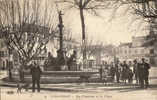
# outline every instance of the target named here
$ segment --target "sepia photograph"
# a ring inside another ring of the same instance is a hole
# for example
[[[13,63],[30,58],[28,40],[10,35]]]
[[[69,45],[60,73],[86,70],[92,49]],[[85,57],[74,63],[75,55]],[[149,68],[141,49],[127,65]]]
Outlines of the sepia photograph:
[[[157,100],[157,0],[0,0],[0,100]]]

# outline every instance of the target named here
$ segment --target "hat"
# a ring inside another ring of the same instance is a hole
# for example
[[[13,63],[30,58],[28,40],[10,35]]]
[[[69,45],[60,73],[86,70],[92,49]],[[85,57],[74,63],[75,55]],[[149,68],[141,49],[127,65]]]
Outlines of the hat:
[[[146,58],[142,58],[142,61],[146,60],[144,59]]]
[[[133,62],[137,62],[136,58]]]

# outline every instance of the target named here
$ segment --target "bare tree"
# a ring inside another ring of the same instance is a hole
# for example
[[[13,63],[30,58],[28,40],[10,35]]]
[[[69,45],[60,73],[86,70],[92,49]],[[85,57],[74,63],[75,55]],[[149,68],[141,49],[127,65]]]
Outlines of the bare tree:
[[[103,47],[104,49],[103,45],[104,44],[99,41],[95,42],[94,43],[93,39],[92,39],[88,37],[88,39],[86,36],[86,56],[87,58],[85,59],[90,60],[91,56],[92,57],[96,58],[96,63],[98,64],[99,63],[100,65],[100,61],[101,57],[100,57],[103,52]],[[81,54],[82,53],[85,51],[81,50]],[[89,65],[87,63],[87,62],[85,64]]]
[[[150,33],[147,37],[149,38],[147,38],[148,40],[146,44],[148,43],[149,44],[153,44],[157,39],[156,33],[157,31],[157,26],[156,28],[157,24],[157,0],[119,0],[119,4],[120,2],[121,6],[126,5],[128,6],[126,12],[131,11],[131,12],[133,15],[137,15],[137,16],[134,16],[134,21],[133,19],[132,23],[140,19],[140,21],[143,17],[142,23],[144,22],[148,23],[148,26],[146,27],[150,32],[148,33]],[[117,13],[115,12],[114,12],[115,14]],[[140,22],[139,26],[141,24]],[[137,17],[138,15],[139,17]]]
[[[127,3],[128,7],[129,8],[131,8],[129,9],[134,11],[134,14],[139,15],[151,23],[157,18],[157,1],[155,0],[119,0],[119,3],[121,3],[121,5],[126,5]]]
[[[75,8],[79,10],[80,14],[81,25],[82,33],[82,38],[83,52],[84,50],[83,55],[83,62],[85,61],[86,57],[86,42],[85,38],[86,40],[85,34],[86,36],[86,31],[85,33],[86,29],[85,20],[84,11],[86,11],[97,16],[100,14],[96,11],[103,9],[106,9],[110,6],[114,4],[116,4],[116,2],[120,1],[118,0],[58,0],[55,2],[60,3],[65,3],[63,4],[68,5],[68,8],[67,9]]]
[[[136,14],[141,16],[148,21],[149,25],[148,29],[149,29],[150,32],[148,33],[150,33],[147,37],[147,42],[143,45],[147,46],[149,45],[149,46],[154,44],[157,40],[157,34],[156,36],[157,29],[156,25],[157,27],[157,0],[134,0],[133,5],[133,6],[135,13]]]
[[[13,50],[14,51],[18,54],[19,60],[22,66],[20,67],[23,68],[31,61],[42,53],[46,48],[46,46],[47,42],[48,44],[49,38],[54,32],[55,23],[54,20],[54,15],[52,7],[51,6],[53,5],[48,5],[48,4],[47,0],[21,0],[1,0],[0,3],[0,27],[1,33],[4,37],[5,42],[9,50]]]
[[[135,0],[131,3],[133,3],[133,7],[135,8],[135,12],[140,15],[146,18],[157,18],[157,1],[155,0]]]

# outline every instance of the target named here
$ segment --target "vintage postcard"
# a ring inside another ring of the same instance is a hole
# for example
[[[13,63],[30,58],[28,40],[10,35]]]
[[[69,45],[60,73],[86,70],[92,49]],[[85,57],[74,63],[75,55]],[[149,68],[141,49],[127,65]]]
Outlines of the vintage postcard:
[[[0,100],[141,100],[157,100],[157,0],[0,0]]]

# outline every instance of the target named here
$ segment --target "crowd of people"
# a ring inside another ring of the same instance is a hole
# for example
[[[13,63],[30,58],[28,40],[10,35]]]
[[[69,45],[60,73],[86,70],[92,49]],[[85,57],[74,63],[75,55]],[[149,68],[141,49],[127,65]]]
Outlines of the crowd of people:
[[[101,67],[99,71],[100,71],[100,76],[101,80],[104,76],[110,76],[110,77],[113,83],[115,80],[115,82],[120,83],[122,82],[127,83],[127,82],[132,84],[133,83],[133,79],[137,80],[136,81],[136,85],[137,84],[142,88],[147,88],[149,85],[149,73],[150,65],[146,62],[144,58],[142,58],[140,62],[135,59],[132,64],[131,62],[127,63],[126,61],[120,62],[119,60],[115,62],[117,63],[112,62],[111,64],[107,64],[107,62],[104,63]],[[37,85],[37,91],[40,92],[40,77],[42,73],[42,71],[39,66],[36,62],[35,62],[30,65],[30,73],[32,76],[32,92],[35,92],[35,85]]]
[[[143,57],[142,59],[137,61],[136,58],[132,63],[130,60],[128,64],[126,61],[120,62],[119,59],[116,63],[112,62],[111,64],[107,64],[107,62],[106,62],[101,66],[100,71],[100,77],[101,79],[105,76],[107,75],[111,77],[113,83],[114,81],[118,83],[122,82],[127,83],[127,82],[132,84],[133,83],[133,79],[135,79],[136,83],[137,84],[142,88],[147,88],[149,85],[149,72],[150,66]],[[35,92],[35,84],[37,84],[37,89],[39,93],[40,91],[40,76],[42,72],[39,66],[34,62],[35,63],[31,65],[31,69],[30,72],[31,70],[32,80],[32,91]]]
[[[133,79],[137,80],[136,81],[136,84],[140,85],[141,88],[147,88],[149,85],[149,72],[150,66],[143,57],[142,59],[138,59],[138,60],[135,59],[132,63],[130,60],[128,64],[126,61],[120,62],[119,60],[114,63],[115,62],[111,62],[111,64],[107,64],[107,62],[104,63],[101,67],[99,71],[100,71],[100,78],[102,79],[104,77],[103,74],[104,72],[106,77],[106,75],[110,76],[113,82],[116,81],[118,83],[122,82],[127,83],[127,82],[132,84],[133,83]]]

